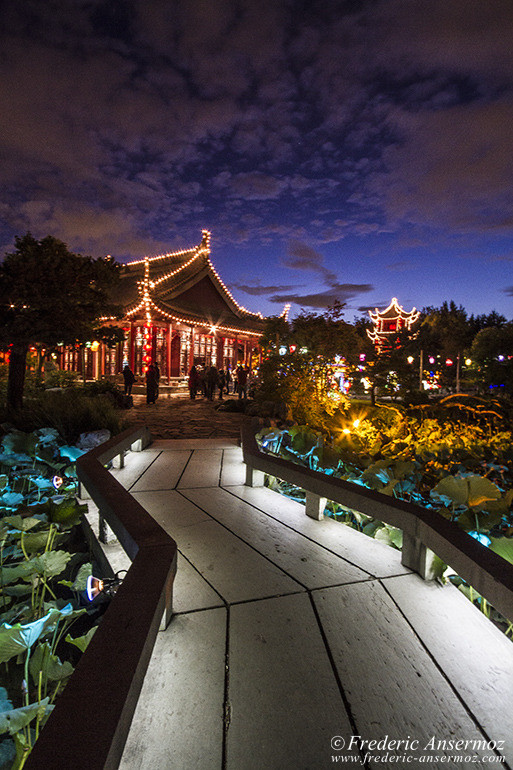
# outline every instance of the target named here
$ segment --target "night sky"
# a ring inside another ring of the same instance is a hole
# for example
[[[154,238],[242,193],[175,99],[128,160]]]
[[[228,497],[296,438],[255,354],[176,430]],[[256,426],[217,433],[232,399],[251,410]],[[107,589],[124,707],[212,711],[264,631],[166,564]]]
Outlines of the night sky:
[[[369,307],[385,307],[393,295],[409,310],[453,299],[472,313],[498,311],[513,319],[513,3],[509,0],[363,0],[296,2],[289,0],[4,0],[0,5],[0,254],[12,249],[14,236],[30,231],[38,238],[51,234],[66,242],[73,251],[98,256],[109,254],[122,261],[199,244],[203,227],[212,230],[212,260],[238,301],[250,310],[279,315],[285,302],[293,303],[291,312],[323,310],[337,299],[347,303],[345,318],[350,321]]]

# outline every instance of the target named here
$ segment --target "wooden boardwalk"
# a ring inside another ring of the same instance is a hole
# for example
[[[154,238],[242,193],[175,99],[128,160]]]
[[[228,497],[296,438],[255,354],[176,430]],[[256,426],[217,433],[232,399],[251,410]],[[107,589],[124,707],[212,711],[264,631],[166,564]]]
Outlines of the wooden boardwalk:
[[[241,452],[234,439],[158,441],[142,453],[129,454],[124,468],[112,472],[178,542],[179,554],[174,603],[176,614],[167,630],[159,635],[120,767],[124,770],[276,770],[325,768],[342,764],[405,767],[513,767],[513,645],[453,587],[427,583],[401,566],[399,552],[329,519],[318,522],[305,516],[304,507],[267,489],[245,487]]]

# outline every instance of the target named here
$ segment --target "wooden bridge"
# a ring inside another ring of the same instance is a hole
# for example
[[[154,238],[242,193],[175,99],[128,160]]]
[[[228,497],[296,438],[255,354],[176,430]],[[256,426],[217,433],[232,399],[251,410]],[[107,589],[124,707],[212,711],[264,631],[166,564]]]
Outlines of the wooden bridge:
[[[513,766],[513,644],[453,587],[425,581],[401,565],[400,553],[332,520],[315,521],[305,515],[305,507],[267,489],[244,486],[245,468],[236,440],[157,441],[146,450],[128,455],[123,468],[113,471],[114,476],[178,543],[178,570],[174,585],[174,617],[166,630],[159,633],[120,766],[124,770],[275,770],[327,768],[336,765],[419,767]],[[126,557],[115,544],[107,547],[115,570],[123,568]]]

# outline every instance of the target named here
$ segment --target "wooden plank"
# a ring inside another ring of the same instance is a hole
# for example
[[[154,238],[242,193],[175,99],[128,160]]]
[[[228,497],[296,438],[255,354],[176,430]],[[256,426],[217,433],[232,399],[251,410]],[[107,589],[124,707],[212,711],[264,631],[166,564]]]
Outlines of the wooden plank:
[[[409,573],[411,571],[401,565],[401,556],[400,552],[332,519],[326,518],[321,521],[314,521],[305,515],[305,506],[267,488],[261,487],[253,488],[242,486],[240,487],[230,487],[230,492],[311,539],[336,553],[367,572],[378,577]]]
[[[246,475],[246,466],[243,462],[241,448],[228,449],[223,451],[223,458],[221,478],[221,486],[227,486],[240,485],[244,484]]]
[[[201,522],[210,520],[209,516],[175,490],[158,490],[133,493],[133,497],[142,505],[165,530],[169,534],[176,533],[177,537],[181,528],[194,526]]]
[[[220,476],[223,451],[220,449],[195,449],[185,470],[178,484],[178,488],[201,487],[214,487],[218,486]]]
[[[139,478],[135,484],[131,487],[130,491],[135,492],[148,490],[171,489],[175,487],[190,457],[191,452],[186,450],[182,450],[174,452],[161,453],[150,467]]]
[[[442,586],[434,582],[424,582],[417,574],[386,580],[385,586],[406,616],[449,679],[478,721],[490,736],[504,741],[504,754],[509,764],[513,764],[513,643],[497,628],[452,585]]]
[[[112,468],[111,473],[124,488],[130,489],[158,456],[160,452],[152,448],[139,452],[130,452],[125,457],[125,467],[121,468]]]
[[[239,440],[234,438],[227,438],[217,437],[219,438],[201,439],[159,439],[152,442],[152,448],[164,451],[171,451],[187,449],[206,449],[210,448],[229,449],[239,446]]]
[[[291,593],[303,590],[299,584],[215,521],[201,522],[197,526],[182,528],[176,538],[179,549],[205,578],[226,601],[233,602],[272,596],[279,594]]]
[[[178,554],[177,571],[173,588],[173,611],[176,613],[181,613],[193,611],[201,609],[208,609],[225,605],[220,597],[190,563],[180,554],[180,553]]]
[[[392,739],[411,739],[419,741],[418,749],[413,753],[419,763],[420,754],[442,757],[434,766],[455,767],[462,765],[450,761],[455,754],[465,757],[476,757],[471,766],[490,767],[482,757],[494,758],[494,751],[468,748],[456,752],[446,748],[430,750],[428,742],[441,740],[486,741],[452,690],[381,585],[376,581],[316,591],[313,596],[360,735],[366,740],[381,740],[386,736]]]
[[[230,608],[229,666],[229,696],[231,719],[228,732],[227,753],[229,770],[282,770],[286,768],[321,768],[331,764],[331,738],[342,735],[347,741],[352,731],[311,605],[306,595],[296,595],[240,605]]]
[[[223,608],[176,616],[166,631],[159,634],[150,665],[148,670],[120,766],[120,770],[186,770],[194,768],[222,768],[223,710],[225,662],[226,612]]]
[[[309,589],[368,579],[369,575],[328,550],[291,529],[220,488],[214,489],[192,489],[184,492],[188,498],[239,537],[257,550]]]

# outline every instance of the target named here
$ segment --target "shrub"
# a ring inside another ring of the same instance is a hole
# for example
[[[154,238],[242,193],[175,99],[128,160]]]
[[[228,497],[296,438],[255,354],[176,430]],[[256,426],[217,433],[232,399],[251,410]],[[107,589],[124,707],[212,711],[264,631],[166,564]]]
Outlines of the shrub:
[[[93,398],[84,394],[79,389],[71,388],[60,392],[45,392],[33,399],[27,400],[23,409],[16,411],[3,410],[3,419],[19,429],[28,432],[45,427],[55,428],[63,439],[70,444],[77,441],[81,433],[103,429],[107,429],[113,434],[119,433],[122,427],[119,413],[108,396],[104,395],[99,395]]]

